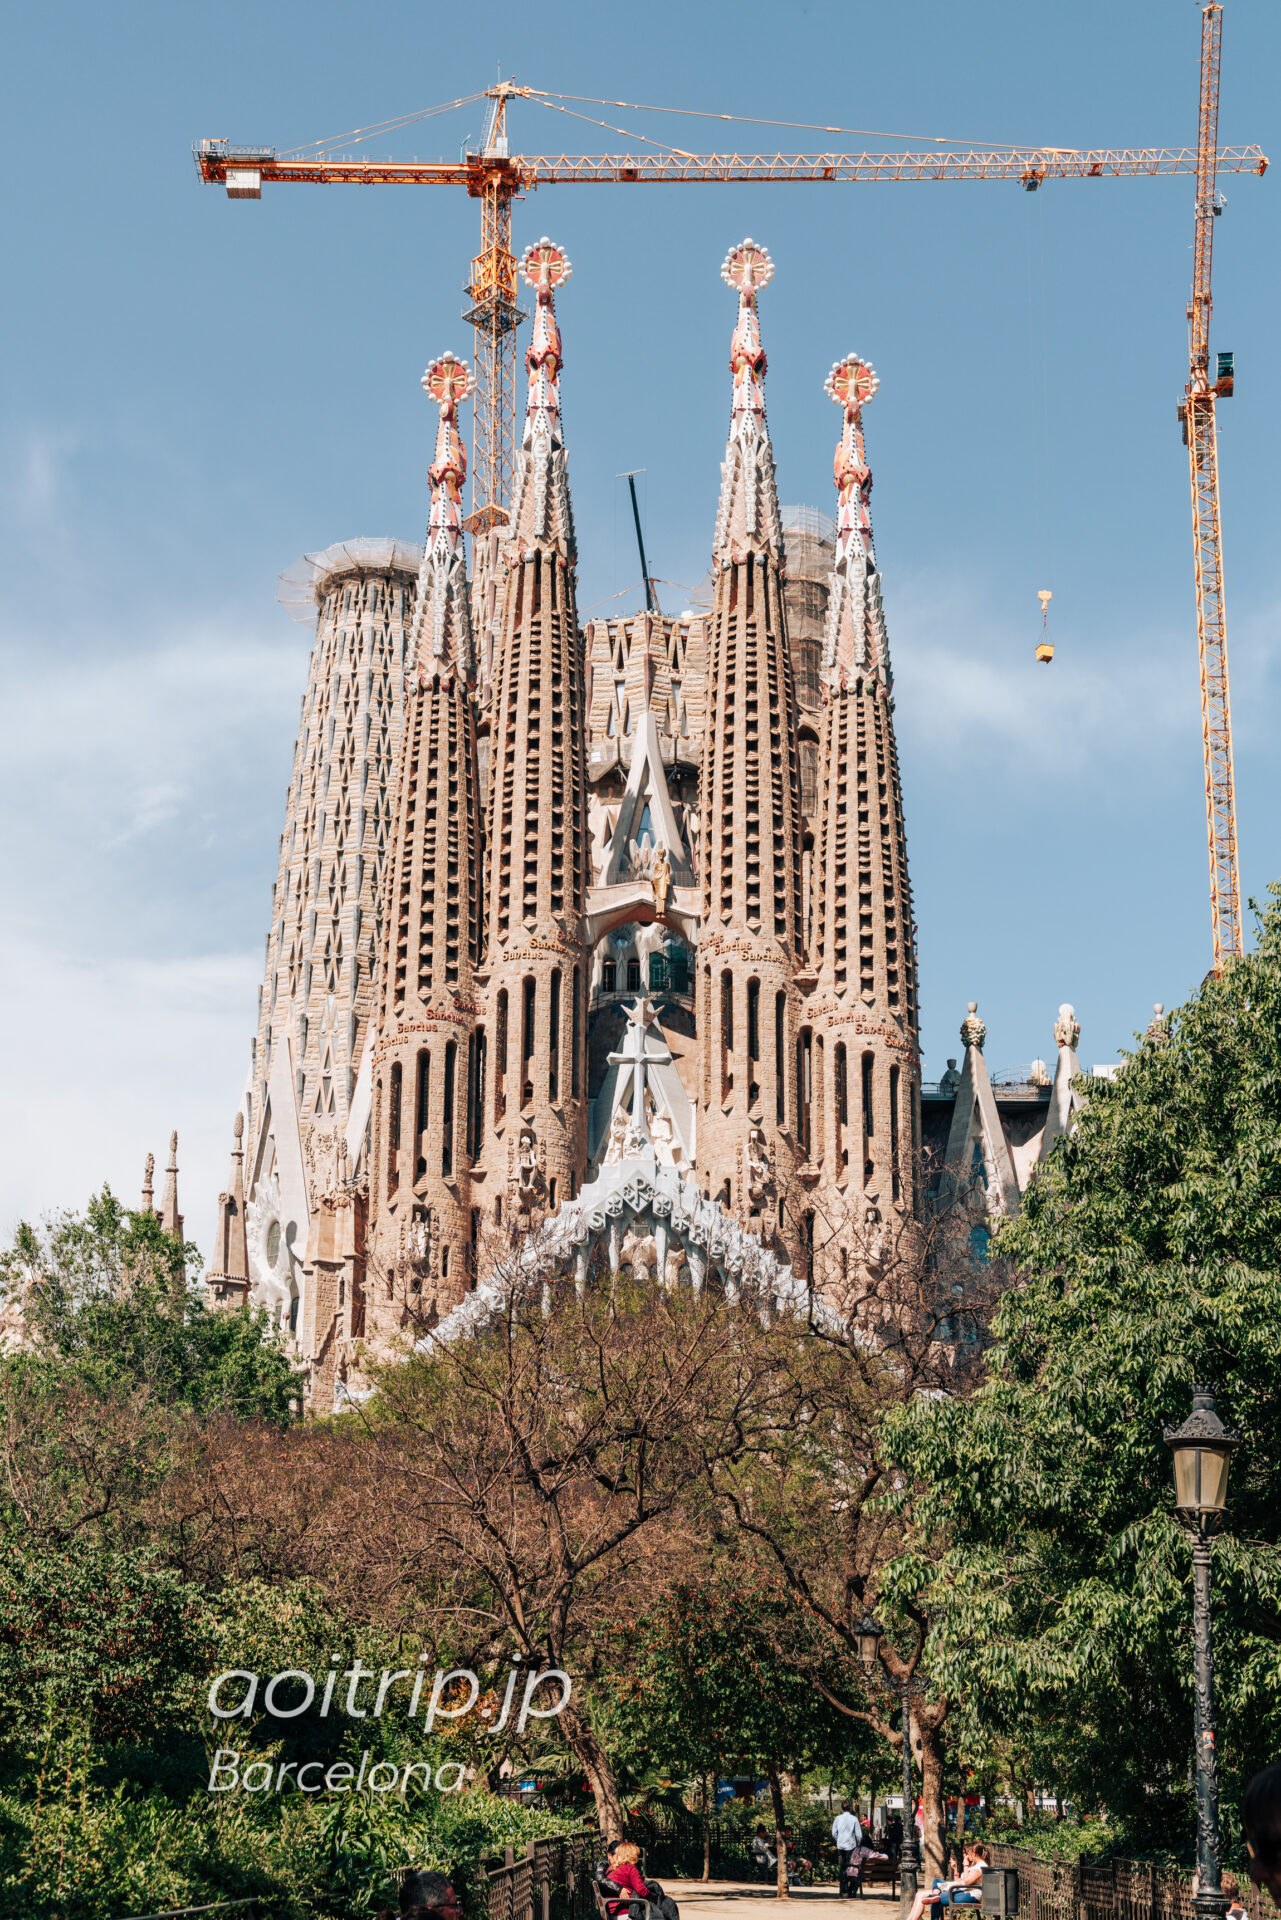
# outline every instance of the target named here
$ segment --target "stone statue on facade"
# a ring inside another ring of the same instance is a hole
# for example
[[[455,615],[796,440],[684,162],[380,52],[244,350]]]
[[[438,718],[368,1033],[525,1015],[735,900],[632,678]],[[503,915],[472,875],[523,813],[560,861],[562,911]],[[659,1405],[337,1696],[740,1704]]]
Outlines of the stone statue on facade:
[[[771,1173],[764,1133],[760,1127],[754,1125],[749,1133],[747,1159],[747,1179],[749,1200],[754,1208],[759,1208],[765,1197]]]
[[[536,1203],[541,1182],[537,1151],[537,1140],[532,1126],[526,1124],[521,1130],[517,1154],[518,1202],[521,1211],[530,1212]]]
[[[655,911],[660,914],[665,911],[670,887],[672,870],[670,857],[666,845],[660,845],[655,853],[651,869],[651,881]]]
[[[946,1071],[940,1077],[938,1084],[938,1090],[941,1095],[954,1095],[959,1089],[961,1082],[961,1075],[957,1068],[957,1062],[955,1058],[948,1058]]]

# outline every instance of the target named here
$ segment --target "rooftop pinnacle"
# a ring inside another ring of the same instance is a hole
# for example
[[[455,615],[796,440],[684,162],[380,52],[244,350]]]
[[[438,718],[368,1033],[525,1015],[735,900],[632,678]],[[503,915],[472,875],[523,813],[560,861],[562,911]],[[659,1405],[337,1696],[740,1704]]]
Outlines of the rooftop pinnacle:
[[[440,409],[436,451],[429,473],[432,491],[428,529],[419,576],[415,613],[408,651],[411,672],[415,666],[421,675],[450,669],[469,679],[474,666],[461,507],[467,465],[466,452],[457,423],[457,408],[474,390],[474,378],[468,365],[448,351],[431,362],[422,378],[423,388]]]
[[[555,292],[571,277],[572,267],[564,251],[545,237],[527,249],[521,261],[521,274],[538,296],[531,343],[527,352],[528,392],[510,522],[516,551],[528,551],[538,544],[557,546],[568,560],[574,558],[575,548],[560,411],[559,374],[565,359],[554,303]]]
[[[746,552],[769,551],[777,561],[783,558],[783,545],[763,389],[767,362],[761,341],[756,293],[772,279],[774,268],[768,252],[749,238],[729,251],[721,270],[723,280],[739,292],[738,316],[731,344],[730,367],[734,380],[730,431],[722,473],[722,489],[713,546],[714,566],[726,566]]]
[[[824,677],[831,686],[851,685],[861,674],[874,673],[888,686],[890,679],[889,656],[870,518],[871,471],[866,462],[861,411],[877,392],[880,381],[869,363],[853,352],[833,366],[825,383],[825,392],[842,408],[844,425],[833,463],[838,497],[838,525],[823,656]]]

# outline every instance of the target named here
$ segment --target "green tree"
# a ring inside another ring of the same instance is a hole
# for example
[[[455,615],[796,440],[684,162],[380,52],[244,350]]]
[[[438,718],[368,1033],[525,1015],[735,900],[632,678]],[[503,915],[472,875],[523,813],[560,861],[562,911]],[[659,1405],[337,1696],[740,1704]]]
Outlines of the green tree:
[[[1192,1833],[1190,1547],[1174,1518],[1171,1461],[1161,1430],[1185,1418],[1194,1380],[1216,1385],[1222,1413],[1245,1437],[1233,1469],[1229,1529],[1215,1544],[1215,1624],[1222,1772],[1228,1809],[1246,1777],[1276,1751],[1281,1732],[1281,1143],[1281,895],[1275,887],[1255,951],[1204,987],[1129,1058],[1113,1083],[1093,1081],[1078,1126],[1028,1188],[1022,1212],[996,1239],[1021,1276],[999,1308],[987,1382],[971,1399],[920,1401],[891,1415],[888,1443],[924,1493],[924,1517],[950,1544],[931,1567],[905,1554],[896,1573],[936,1597],[932,1669],[963,1692],[971,1725],[1014,1736],[1082,1807],[1104,1805],[1124,1823],[1129,1844],[1184,1846]]]
[[[783,1777],[819,1765],[861,1774],[873,1742],[870,1733],[835,1710],[811,1683],[810,1672],[826,1663],[803,1616],[782,1591],[723,1578],[675,1583],[649,1610],[615,1628],[616,1642],[627,1650],[625,1664],[615,1678],[617,1728],[633,1749],[676,1772],[713,1778],[743,1762],[760,1767],[769,1783],[774,1820],[780,1898],[787,1894]],[[707,1874],[707,1807],[704,1795],[704,1878]]]
[[[198,1249],[169,1236],[152,1213],[128,1211],[106,1186],[79,1215],[65,1210],[37,1228],[21,1222],[11,1246],[0,1254],[0,1292],[21,1314],[35,1353],[45,1362],[74,1370],[82,1380],[107,1393],[123,1389],[164,1406],[185,1406],[202,1416],[221,1413],[285,1424],[299,1382],[264,1311],[209,1311],[188,1275],[199,1266]]]

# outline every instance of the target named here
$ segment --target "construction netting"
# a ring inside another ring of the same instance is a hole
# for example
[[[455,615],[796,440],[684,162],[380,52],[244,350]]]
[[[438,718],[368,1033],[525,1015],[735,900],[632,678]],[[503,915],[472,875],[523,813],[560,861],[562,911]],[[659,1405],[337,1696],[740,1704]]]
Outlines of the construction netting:
[[[420,545],[387,537],[361,537],[334,544],[317,553],[306,554],[278,576],[277,599],[295,621],[312,625],[332,578],[348,573],[405,573],[417,576],[423,551]]]

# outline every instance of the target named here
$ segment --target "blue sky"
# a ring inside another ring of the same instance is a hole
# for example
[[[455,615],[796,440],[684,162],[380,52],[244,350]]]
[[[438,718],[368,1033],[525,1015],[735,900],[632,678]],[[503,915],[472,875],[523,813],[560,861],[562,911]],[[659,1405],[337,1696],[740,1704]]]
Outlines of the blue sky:
[[[477,239],[476,206],[457,190],[279,187],[244,205],[198,184],[188,149],[205,134],[289,147],[477,91],[499,71],[555,91],[878,130],[849,146],[922,146],[928,137],[1088,146],[1194,141],[1200,10],[1188,1],[833,4],[439,6],[328,0],[53,4],[9,18],[3,226],[0,640],[6,675],[3,981],[10,1029],[0,1223],[84,1198],[104,1177],[132,1196],[145,1152],[180,1128],[188,1229],[207,1246],[247,1051],[308,636],[274,604],[275,576],[302,552],[360,533],[421,537],[431,425],[417,378],[434,352],[472,353],[459,291]],[[986,1017],[993,1068],[1047,1054],[1059,1001],[1076,1004],[1086,1062],[1112,1060],[1158,999],[1177,1003],[1206,971],[1209,936],[1187,471],[1174,414],[1185,374],[1193,183],[1188,179],[1050,183],[1037,195],[999,184],[551,189],[516,205],[518,243],[549,233],[568,247],[576,273],[559,305],[568,357],[562,390],[580,539],[580,607],[637,579],[619,470],[643,467],[647,543],[656,574],[695,583],[706,568],[727,410],[732,301],[717,274],[727,246],[749,233],[772,249],[778,273],[761,306],[782,498],[829,507],[837,414],[820,390],[831,361],[854,347],[874,361],[883,385],[867,417],[920,940],[926,1073],[941,1070],[969,998]],[[1214,346],[1235,350],[1238,396],[1221,411],[1221,453],[1243,883],[1255,894],[1281,872],[1276,425],[1277,178],[1228,178],[1216,250]],[[1281,17],[1261,0],[1229,0],[1220,137],[1277,154]],[[821,136],[580,108],[685,148],[810,149]],[[622,138],[535,106],[515,106],[512,144],[528,152],[617,150]],[[372,152],[449,156],[483,124],[471,107],[373,144]],[[1052,588],[1053,667],[1035,664],[1039,587]]]

